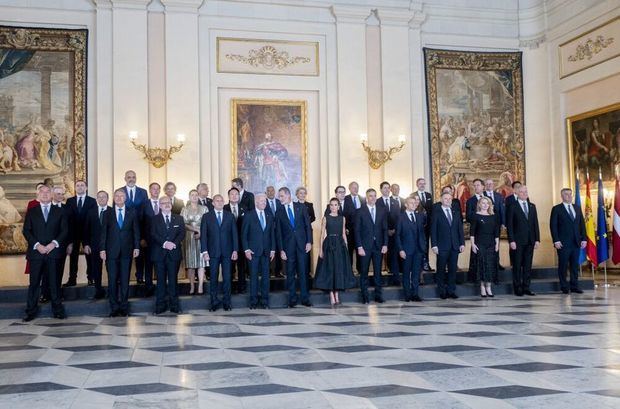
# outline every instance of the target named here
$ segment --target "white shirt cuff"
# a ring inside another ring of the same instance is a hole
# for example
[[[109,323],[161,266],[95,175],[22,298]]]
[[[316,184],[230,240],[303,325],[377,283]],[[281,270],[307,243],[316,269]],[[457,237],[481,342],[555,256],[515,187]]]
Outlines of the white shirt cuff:
[[[40,242],[36,242],[38,243],[35,243],[34,247],[33,245],[33,250],[36,250],[38,245],[40,244]]]

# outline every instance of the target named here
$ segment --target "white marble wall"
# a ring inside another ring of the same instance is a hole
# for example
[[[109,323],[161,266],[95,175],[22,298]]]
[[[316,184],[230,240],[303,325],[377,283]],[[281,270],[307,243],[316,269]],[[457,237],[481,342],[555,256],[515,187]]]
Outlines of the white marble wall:
[[[535,261],[538,266],[555,263],[547,235],[546,215],[556,199],[555,192],[569,181],[564,117],[619,100],[613,91],[620,83],[618,58],[559,81],[557,70],[557,44],[620,13],[620,2],[607,0],[430,0],[425,2],[405,0],[317,0],[312,2],[248,0],[244,2],[221,0],[0,0],[0,24],[81,28],[89,28],[88,117],[88,172],[91,191],[121,186],[124,171],[130,167],[137,171],[140,185],[175,180],[181,197],[201,180],[210,183],[213,192],[225,191],[232,176],[230,160],[230,98],[239,97],[302,99],[308,100],[309,199],[322,208],[336,184],[359,180],[362,190],[383,180],[399,182],[405,195],[412,189],[417,176],[430,176],[430,166],[422,46],[470,50],[523,50],[527,169],[532,198],[539,206],[547,251],[539,251]],[[217,73],[215,65],[217,36],[312,41],[320,43],[320,76],[300,77]],[[151,168],[128,143],[127,132],[138,131],[143,142],[161,146],[176,143],[176,134],[183,133],[188,137],[185,146],[164,169]],[[370,170],[359,140],[360,133],[368,133],[371,146],[378,148],[396,144],[399,133],[407,135],[407,147],[382,169]],[[24,260],[20,257],[4,257],[0,282],[23,283],[24,278],[18,273]]]

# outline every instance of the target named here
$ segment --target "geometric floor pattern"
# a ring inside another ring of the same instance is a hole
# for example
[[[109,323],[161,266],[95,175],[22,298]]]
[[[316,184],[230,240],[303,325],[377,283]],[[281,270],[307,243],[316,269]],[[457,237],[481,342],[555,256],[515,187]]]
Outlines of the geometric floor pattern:
[[[456,301],[431,300],[420,303],[389,302],[381,305],[348,304],[337,307],[258,310],[236,309],[230,312],[191,311],[181,315],[135,315],[128,318],[73,316],[65,321],[41,318],[25,325],[17,320],[0,320],[0,408],[59,408],[328,408],[351,409],[378,408],[581,408],[620,408],[620,289],[608,289],[577,295],[548,294],[532,297],[501,296],[493,299],[463,298]]]

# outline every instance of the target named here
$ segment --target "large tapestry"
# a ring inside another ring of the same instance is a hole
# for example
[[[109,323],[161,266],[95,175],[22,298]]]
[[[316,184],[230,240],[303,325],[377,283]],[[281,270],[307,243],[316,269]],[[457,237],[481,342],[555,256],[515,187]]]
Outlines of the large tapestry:
[[[35,197],[35,185],[45,179],[53,180],[54,186],[64,186],[69,194],[73,194],[74,180],[86,178],[86,72],[87,30],[73,30],[13,27],[0,26],[0,254],[24,252],[27,244],[21,233],[27,203]]]
[[[232,175],[241,177],[245,181],[247,190],[254,192],[264,192],[266,186],[273,186],[277,189],[285,185],[294,191],[297,187],[306,186],[307,128],[306,118],[307,114],[307,101],[267,100],[251,100],[233,99],[231,103],[232,129]]]
[[[465,202],[473,193],[472,181],[476,178],[495,180],[498,192],[505,196],[512,193],[511,183],[515,180],[525,181],[525,166],[521,56],[520,52],[508,53],[470,52],[430,49],[424,48],[433,188],[435,194],[438,198],[442,186],[451,185],[455,187],[456,196],[461,202],[461,207],[465,210]]]

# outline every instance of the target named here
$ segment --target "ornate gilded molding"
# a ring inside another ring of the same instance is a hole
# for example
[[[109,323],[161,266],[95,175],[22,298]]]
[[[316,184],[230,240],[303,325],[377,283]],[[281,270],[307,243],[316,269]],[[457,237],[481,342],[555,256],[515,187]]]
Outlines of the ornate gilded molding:
[[[293,65],[310,63],[312,59],[305,57],[291,57],[287,51],[279,51],[273,46],[268,45],[257,49],[250,50],[247,57],[236,54],[226,54],[226,58],[230,60],[240,62],[255,67],[262,67],[269,70],[277,69],[281,70]]]
[[[606,48],[614,42],[614,38],[612,37],[606,38],[602,35],[598,35],[595,39],[588,38],[584,44],[579,44],[576,49],[576,53],[568,57],[568,60],[572,62],[581,61],[585,59],[590,60],[592,59],[592,57],[599,53],[605,48]]]

